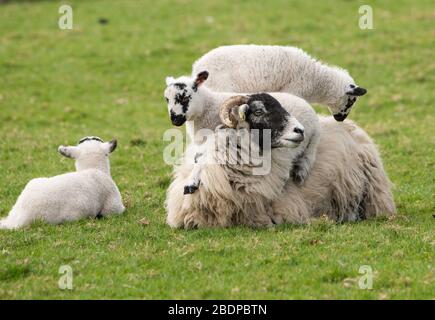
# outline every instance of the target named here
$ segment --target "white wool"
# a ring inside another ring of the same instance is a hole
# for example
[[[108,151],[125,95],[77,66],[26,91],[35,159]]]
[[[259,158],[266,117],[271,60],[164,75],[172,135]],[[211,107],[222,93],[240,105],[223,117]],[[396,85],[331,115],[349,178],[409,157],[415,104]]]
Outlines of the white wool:
[[[186,130],[191,141],[200,144],[202,140],[201,136],[196,134],[202,129],[209,129],[213,130],[222,123],[219,117],[219,109],[223,102],[229,98],[240,93],[228,92],[220,92],[213,90],[208,87],[208,81],[210,74],[208,79],[194,90],[192,89],[196,76],[192,78],[184,76],[178,78],[168,77],[167,82],[168,86],[165,91],[165,97],[170,98],[168,107],[170,112],[181,113],[181,106],[171,103],[174,99],[171,98],[181,91],[171,84],[178,83],[185,84],[187,93],[191,97],[187,111],[185,114],[187,120],[186,125]],[[320,133],[318,118],[313,108],[303,99],[291,94],[280,92],[268,93],[277,100],[304,128],[305,139],[297,148],[299,156],[295,165],[296,169],[294,178],[301,181],[307,176],[315,160],[316,148],[319,139]],[[197,180],[193,172],[190,180]],[[193,155],[190,159],[194,159]]]
[[[110,174],[109,155],[117,145],[115,141],[103,143],[94,139],[81,143],[77,146],[59,147],[59,152],[65,156],[75,159],[77,171],[48,178],[37,178],[32,180],[27,184],[7,217],[0,221],[0,229],[17,229],[28,225],[37,220],[41,220],[53,224],[57,224],[89,217],[105,216],[111,214],[120,214],[125,210],[120,193]]]
[[[316,60],[299,48],[286,46],[239,45],[217,47],[198,59],[193,65],[192,77],[202,71],[207,71],[211,74],[206,85],[216,91],[231,92],[286,92],[299,96],[311,103],[318,103],[328,106],[333,115],[341,116],[347,116],[351,110],[351,107],[345,107],[349,99],[357,98],[347,93],[351,85],[356,86],[353,79],[346,70],[336,67],[327,65]]]
[[[316,160],[310,174],[302,186],[295,184],[286,174],[290,165],[288,160],[295,157],[294,149],[272,149],[272,171],[266,176],[249,175],[249,168],[237,168],[230,164],[204,166],[200,178],[205,184],[195,193],[184,198],[182,191],[192,169],[191,165],[184,163],[174,171],[174,179],[167,192],[166,206],[168,223],[171,227],[182,228],[205,227],[227,227],[237,225],[244,225],[257,227],[283,223],[308,223],[314,218],[324,215],[338,222],[345,221],[352,221],[386,215],[394,215],[396,211],[391,190],[391,184],[384,169],[376,146],[364,131],[351,121],[339,123],[329,118],[320,118],[321,132],[320,142],[317,148]],[[219,157],[212,148],[209,152]]]

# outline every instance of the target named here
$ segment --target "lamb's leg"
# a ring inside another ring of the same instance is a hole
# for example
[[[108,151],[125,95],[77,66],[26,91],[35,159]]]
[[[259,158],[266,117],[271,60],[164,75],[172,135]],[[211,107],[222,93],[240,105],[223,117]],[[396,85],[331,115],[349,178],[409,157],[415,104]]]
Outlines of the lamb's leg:
[[[303,185],[303,184],[310,173],[315,161],[316,155],[317,141],[317,137],[310,140],[302,154],[294,160],[290,175],[292,179],[296,184]]]
[[[18,229],[24,227],[28,225],[32,222],[32,219],[22,212],[18,211],[17,209],[13,208],[7,217],[1,220],[0,221],[0,229]]]
[[[197,190],[198,190],[200,183],[200,179],[202,167],[200,159],[203,155],[201,153],[197,153],[195,156],[195,163],[191,172],[189,176],[187,184],[184,187],[184,194],[192,194]]]
[[[100,218],[111,214],[120,214],[124,212],[125,208],[122,202],[122,199],[120,195],[116,193],[110,197],[108,199],[104,205],[103,208],[100,213],[97,214],[96,218]]]

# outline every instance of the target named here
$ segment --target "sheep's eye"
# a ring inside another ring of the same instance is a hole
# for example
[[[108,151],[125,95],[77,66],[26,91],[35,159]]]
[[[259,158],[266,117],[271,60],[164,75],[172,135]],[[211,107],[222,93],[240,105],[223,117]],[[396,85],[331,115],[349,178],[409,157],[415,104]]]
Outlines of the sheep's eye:
[[[165,98],[167,103],[169,103],[169,100],[166,96]]]
[[[257,110],[252,113],[256,116],[262,116],[264,114],[263,110]]]

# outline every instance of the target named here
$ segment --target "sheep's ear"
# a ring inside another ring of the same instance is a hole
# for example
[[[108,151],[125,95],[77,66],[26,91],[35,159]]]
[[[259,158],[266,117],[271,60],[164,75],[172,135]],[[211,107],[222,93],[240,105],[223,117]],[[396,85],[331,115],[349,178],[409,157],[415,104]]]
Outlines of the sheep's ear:
[[[117,147],[117,141],[118,140],[114,139],[109,142],[107,142],[103,143],[103,148],[104,148],[106,153],[108,154],[113,152]]]
[[[79,155],[79,148],[75,146],[61,146],[63,145],[59,146],[58,151],[60,154],[68,158],[75,159],[77,159]]]
[[[194,83],[194,87],[198,87],[199,86],[205,81],[206,81],[209,75],[208,71],[203,71],[199,73],[198,73]]]
[[[246,114],[249,108],[249,105],[248,104],[244,104],[238,107],[238,115],[240,119],[240,120],[245,121],[246,119]]]
[[[171,76],[167,76],[169,77],[166,77],[166,85],[168,86],[174,83],[175,82],[175,78]]]
[[[346,94],[349,95],[357,96],[361,96],[367,93],[367,90],[364,88],[358,86],[352,85],[350,85],[346,90]]]

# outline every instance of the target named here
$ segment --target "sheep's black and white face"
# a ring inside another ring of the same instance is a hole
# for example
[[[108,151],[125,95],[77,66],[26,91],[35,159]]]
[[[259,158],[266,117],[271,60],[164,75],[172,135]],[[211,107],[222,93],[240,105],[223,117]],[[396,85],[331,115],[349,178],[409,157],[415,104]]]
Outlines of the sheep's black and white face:
[[[351,111],[352,107],[356,101],[358,96],[364,95],[367,91],[366,89],[357,86],[353,84],[349,84],[345,89],[344,96],[336,103],[334,107],[331,108],[331,112],[332,112],[335,120],[340,122],[345,120]]]
[[[201,107],[195,101],[198,95],[198,87],[208,78],[208,72],[204,71],[199,73],[196,79],[188,77],[182,77],[175,79],[169,76],[166,80],[167,87],[164,93],[165,98],[168,105],[168,109],[171,121],[176,126],[181,126],[188,120],[192,120],[197,113],[201,112],[201,110],[196,110]]]
[[[270,95],[265,93],[251,95],[248,101],[246,107],[241,107],[242,116],[249,125],[250,129],[258,129],[260,145],[263,146],[263,130],[267,129],[271,130],[271,147],[296,147],[304,140],[304,127],[292,116],[285,110],[277,100]]]

